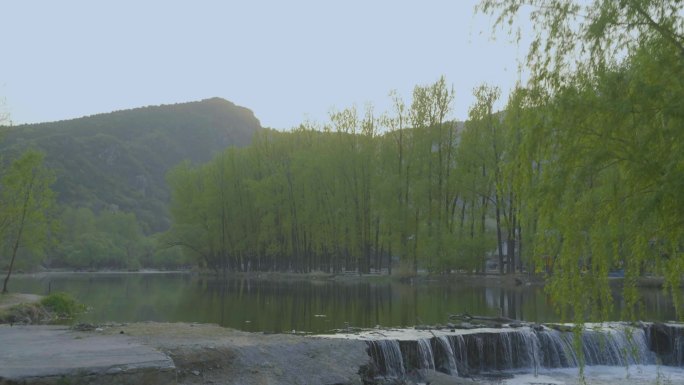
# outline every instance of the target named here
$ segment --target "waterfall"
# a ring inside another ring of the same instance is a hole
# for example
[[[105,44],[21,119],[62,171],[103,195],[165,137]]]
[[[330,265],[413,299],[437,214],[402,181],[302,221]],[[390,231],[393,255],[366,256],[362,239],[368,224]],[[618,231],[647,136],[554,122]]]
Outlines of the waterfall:
[[[442,358],[442,361],[440,365],[437,364],[437,360],[435,357],[435,366],[439,368],[442,371],[448,374],[456,375],[458,374],[458,370],[456,362],[456,355],[454,351],[452,341],[446,336],[439,336],[437,340],[439,348],[442,349],[441,354],[436,354],[436,356]]]
[[[539,342],[542,359],[541,360],[541,366],[548,368],[575,367],[579,366],[579,361],[573,347],[573,337],[572,333],[562,333],[556,330],[546,329],[536,333]]]
[[[684,365],[684,337],[682,336],[676,336],[674,340],[674,353],[675,363],[680,366]]]
[[[454,332],[434,331],[431,337],[413,331],[413,336],[401,336],[401,346],[398,339],[388,339],[369,341],[369,351],[375,363],[386,376],[398,377],[413,370],[430,369],[453,375],[466,376],[490,373],[536,372],[540,369],[567,368],[579,366],[582,358],[587,366],[600,365],[613,366],[648,365],[662,362],[667,365],[684,365],[684,328],[659,326],[655,330],[653,326],[635,327],[624,324],[607,324],[586,329],[577,337],[570,331],[557,330],[546,327],[530,327],[470,330]],[[575,338],[581,338],[582,352],[578,355],[574,348]]]
[[[531,330],[507,330],[500,332],[491,332],[461,335],[450,335],[444,337],[449,339],[453,347],[454,357],[459,374],[466,375],[490,371],[503,371],[524,368],[536,369],[539,364],[539,344],[537,338]]]
[[[648,347],[644,330],[630,327],[624,327],[622,328],[613,328],[606,330],[592,330],[582,332],[582,339],[583,353],[587,365],[625,366],[639,364],[655,364],[655,355],[650,351]]]
[[[671,324],[655,323],[646,328],[646,337],[649,349],[655,353],[663,365],[684,366],[684,325],[678,324]]]
[[[449,336],[445,336],[446,339],[448,339],[452,347],[452,351],[454,354],[454,359],[456,363],[457,369],[457,373],[460,375],[467,375],[468,371],[467,369],[469,364],[468,357],[465,340],[463,335],[459,335]]]
[[[418,354],[420,366],[421,369],[435,369],[435,362],[434,357],[433,350],[430,343],[430,339],[418,339]]]
[[[625,366],[639,364],[655,364],[655,355],[649,350],[645,330],[631,327],[619,327],[617,328],[606,328],[598,330],[584,330],[580,336],[582,344],[582,355],[586,365]],[[575,367],[579,366],[580,360],[573,346],[575,335],[571,332],[560,332],[556,330],[547,329],[536,333],[541,346],[542,360],[542,366],[548,368]]]
[[[402,377],[405,373],[404,364],[402,354],[398,340],[376,340],[374,341],[368,341],[369,347],[369,354],[376,364],[379,369],[381,374],[387,377]]]

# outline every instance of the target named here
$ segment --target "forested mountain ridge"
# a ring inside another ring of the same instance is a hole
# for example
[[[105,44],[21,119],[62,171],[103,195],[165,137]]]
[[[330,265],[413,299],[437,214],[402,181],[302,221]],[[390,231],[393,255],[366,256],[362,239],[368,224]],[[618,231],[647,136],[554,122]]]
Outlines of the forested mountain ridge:
[[[195,102],[137,108],[55,122],[14,126],[9,129],[0,145],[5,161],[9,161],[27,148],[35,148],[46,153],[45,163],[56,173],[57,178],[53,187],[60,203],[76,207],[86,207],[98,212],[106,207],[134,213],[147,233],[167,229],[169,222],[167,208],[169,193],[164,176],[170,168],[185,160],[200,164],[210,160],[214,154],[231,146],[244,146],[250,143],[253,134],[262,127],[251,110],[241,107],[221,98],[213,98]]]

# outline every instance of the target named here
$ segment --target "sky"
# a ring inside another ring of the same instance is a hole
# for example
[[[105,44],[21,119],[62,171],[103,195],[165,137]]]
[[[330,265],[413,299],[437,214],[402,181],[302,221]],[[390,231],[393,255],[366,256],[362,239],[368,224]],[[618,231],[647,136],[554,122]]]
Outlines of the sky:
[[[492,34],[493,19],[488,15],[474,14],[475,0],[356,0],[334,1],[312,0],[268,1],[262,0],[238,1],[150,1],[138,0],[94,1],[4,0],[0,5],[0,107],[9,113],[13,124],[54,121],[143,106],[186,102],[215,97],[221,97],[252,110],[264,126],[279,129],[290,129],[305,121],[325,123],[330,111],[355,106],[361,110],[370,103],[377,114],[390,109],[389,91],[395,90],[409,103],[414,86],[434,83],[442,74],[457,93],[451,118],[464,120],[473,101],[472,88],[485,83],[502,89],[500,108],[519,77],[519,63],[527,50],[511,42],[505,33]]]

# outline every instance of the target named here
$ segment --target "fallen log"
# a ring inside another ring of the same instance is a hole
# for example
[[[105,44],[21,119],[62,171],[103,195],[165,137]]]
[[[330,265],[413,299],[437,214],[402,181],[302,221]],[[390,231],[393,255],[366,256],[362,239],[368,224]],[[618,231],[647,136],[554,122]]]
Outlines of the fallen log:
[[[506,317],[499,317],[483,316],[471,315],[467,313],[461,314],[453,314],[448,316],[449,320],[459,320],[463,322],[468,322],[477,321],[487,323],[507,324],[510,323],[520,323],[517,320]]]

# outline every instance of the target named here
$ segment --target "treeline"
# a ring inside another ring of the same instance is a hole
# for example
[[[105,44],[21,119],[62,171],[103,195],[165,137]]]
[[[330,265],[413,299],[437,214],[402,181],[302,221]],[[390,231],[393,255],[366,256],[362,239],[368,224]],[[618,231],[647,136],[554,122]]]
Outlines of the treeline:
[[[0,270],[5,271],[9,270],[12,254],[16,257],[12,268],[20,271],[34,271],[38,268],[75,270],[80,271],[158,269],[170,270],[187,269],[196,264],[178,248],[170,248],[160,241],[160,234],[145,235],[135,214],[130,212],[107,210],[96,213],[85,207],[77,208],[59,205],[54,202],[54,193],[47,189],[39,193],[53,197],[53,201],[41,208],[29,206],[31,217],[25,223],[23,228],[19,227],[21,216],[6,219],[13,221],[12,225],[2,228],[3,241],[1,246]],[[18,249],[13,251],[15,243]]]
[[[447,120],[453,106],[454,92],[443,77],[433,84],[415,88],[410,104],[393,94],[394,111],[377,117],[369,106],[361,115],[353,108],[333,113],[324,126],[303,125],[291,132],[264,131],[256,134],[250,147],[229,149],[207,164],[196,166],[186,163],[174,169],[168,177],[172,192],[171,212],[175,223],[166,237],[170,245],[181,245],[203,265],[217,271],[275,270],[300,272],[321,271],[390,272],[396,265],[405,273],[414,273],[421,269],[436,272],[484,270],[487,255],[495,253],[500,269],[511,271],[523,267],[516,253],[520,231],[516,219],[515,198],[502,174],[508,131],[492,108],[499,91],[483,86],[476,91],[477,101],[466,126]]]
[[[137,270],[142,268],[165,269],[178,269],[187,268],[193,265],[193,261],[184,256],[178,248],[167,248],[160,244],[158,234],[148,236],[142,231],[141,226],[134,213],[128,213],[121,211],[103,211],[97,214],[88,208],[67,207],[62,207],[57,221],[60,227],[55,234],[55,244],[48,255],[48,259],[42,261],[43,265],[53,268],[65,268],[81,270],[100,270],[105,269],[128,270]]]

